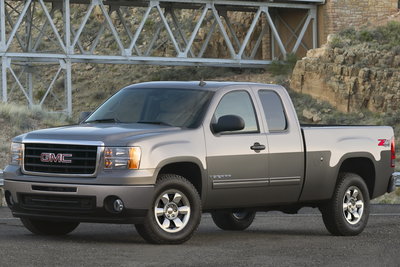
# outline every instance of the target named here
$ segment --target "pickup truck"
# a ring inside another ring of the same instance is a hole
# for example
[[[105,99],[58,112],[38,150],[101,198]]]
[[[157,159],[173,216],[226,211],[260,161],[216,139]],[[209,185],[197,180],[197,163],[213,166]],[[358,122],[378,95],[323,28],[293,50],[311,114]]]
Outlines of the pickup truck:
[[[275,210],[293,214],[305,206],[319,208],[328,231],[334,235],[356,235],[362,232],[368,221],[371,199],[394,190],[396,181],[393,175],[395,156],[394,135],[392,127],[380,126],[301,126],[287,91],[281,86],[269,84],[201,81],[197,82],[152,82],[135,84],[123,88],[77,125],[33,131],[13,138],[11,149],[11,161],[4,171],[6,200],[14,216],[20,218],[24,226],[34,234],[47,235],[64,235],[70,233],[82,222],[121,223],[134,224],[139,234],[148,242],[160,244],[178,244],[189,240],[199,225],[202,212],[210,212],[216,225],[223,230],[243,230],[250,226],[257,212]]]

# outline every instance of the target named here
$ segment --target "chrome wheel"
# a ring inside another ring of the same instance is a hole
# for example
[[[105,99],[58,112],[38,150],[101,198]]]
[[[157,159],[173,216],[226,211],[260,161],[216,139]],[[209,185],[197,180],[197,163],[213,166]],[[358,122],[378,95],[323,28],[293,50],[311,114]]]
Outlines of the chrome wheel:
[[[358,223],[361,219],[364,211],[364,200],[363,195],[361,191],[358,187],[354,186],[352,186],[347,189],[345,194],[343,198],[343,215],[348,223],[353,225]]]
[[[339,174],[338,179],[339,179],[332,197],[330,201],[328,201],[321,205],[322,218],[327,229],[331,234],[339,236],[354,236],[359,234],[363,231],[367,224],[369,216],[369,193],[367,185],[362,177],[354,173],[344,172]]]
[[[181,192],[177,190],[169,190],[162,193],[156,200],[154,207],[154,214],[157,222],[160,228],[165,231],[169,233],[175,233],[180,231],[185,228],[190,219],[191,211],[190,203],[187,197]]]
[[[143,223],[135,225],[137,231],[147,242],[158,244],[180,244],[190,239],[200,223],[202,210],[200,197],[196,189],[191,182],[181,176],[173,174],[160,174],[155,186],[154,199],[151,208],[145,217]]]

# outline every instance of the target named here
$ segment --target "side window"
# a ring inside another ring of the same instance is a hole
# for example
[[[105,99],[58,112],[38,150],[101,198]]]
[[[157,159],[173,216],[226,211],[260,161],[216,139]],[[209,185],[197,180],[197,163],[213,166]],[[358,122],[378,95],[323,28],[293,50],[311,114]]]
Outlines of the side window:
[[[267,122],[268,126],[270,132],[283,131],[287,129],[287,121],[283,105],[281,100],[279,96],[275,92],[266,90],[259,91],[259,95],[263,108]]]
[[[235,131],[235,133],[254,132],[258,132],[258,126],[254,108],[252,101],[249,94],[245,91],[236,91],[225,94],[222,98],[214,114],[214,123],[216,123],[220,117],[227,115],[235,115],[239,116],[244,120],[245,124],[245,128],[239,131]]]

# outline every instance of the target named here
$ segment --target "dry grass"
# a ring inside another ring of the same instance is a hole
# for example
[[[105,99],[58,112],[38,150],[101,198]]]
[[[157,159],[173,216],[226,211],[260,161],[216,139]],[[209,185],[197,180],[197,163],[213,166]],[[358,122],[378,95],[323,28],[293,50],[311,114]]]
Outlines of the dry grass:
[[[397,187],[395,191],[389,194],[388,193],[373,200],[372,203],[389,204],[400,204],[400,187]]]
[[[0,160],[0,169],[2,169],[8,164],[10,143],[13,137],[33,130],[68,124],[72,122],[64,115],[59,113],[50,113],[37,106],[35,106],[30,109],[26,108],[28,107],[12,104],[7,104],[1,103],[0,106]]]

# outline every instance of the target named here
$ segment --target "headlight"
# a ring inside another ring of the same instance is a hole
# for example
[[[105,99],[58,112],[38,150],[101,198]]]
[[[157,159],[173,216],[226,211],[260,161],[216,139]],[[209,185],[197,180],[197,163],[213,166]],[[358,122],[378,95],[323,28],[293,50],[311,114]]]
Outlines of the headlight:
[[[104,154],[104,169],[139,169],[140,163],[141,153],[141,149],[138,147],[105,147]]]
[[[23,146],[21,143],[13,143],[15,142],[11,143],[11,160],[10,165],[21,165],[22,160],[22,156]]]

